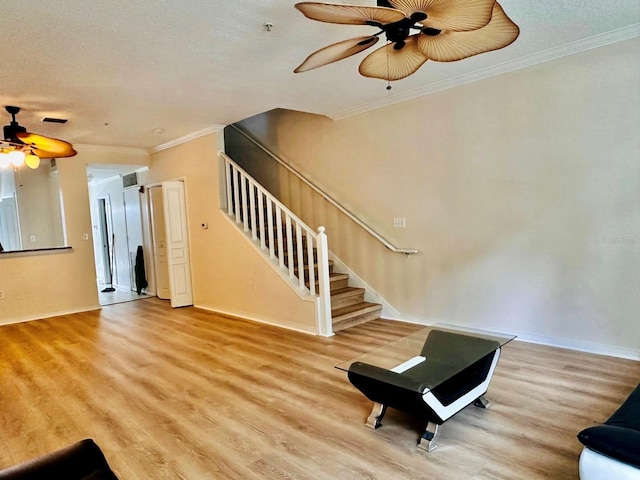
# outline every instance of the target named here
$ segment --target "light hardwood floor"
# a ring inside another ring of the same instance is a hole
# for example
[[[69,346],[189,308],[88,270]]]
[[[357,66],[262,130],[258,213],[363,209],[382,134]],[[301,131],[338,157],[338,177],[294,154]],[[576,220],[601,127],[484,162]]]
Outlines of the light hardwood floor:
[[[640,380],[640,363],[512,341],[505,347],[487,396],[494,405],[487,411],[470,406],[441,427],[437,450],[430,454],[415,448],[423,423],[397,411],[389,410],[380,429],[374,432],[362,426],[372,406],[334,365],[420,328],[413,325],[381,320],[355,327],[328,339],[306,335],[188,308],[174,310],[156,298],[105,307],[99,311],[0,327],[0,469],[87,437],[94,438],[121,479],[443,479],[450,480],[509,479],[576,479],[580,445],[575,436],[584,427],[606,419]]]

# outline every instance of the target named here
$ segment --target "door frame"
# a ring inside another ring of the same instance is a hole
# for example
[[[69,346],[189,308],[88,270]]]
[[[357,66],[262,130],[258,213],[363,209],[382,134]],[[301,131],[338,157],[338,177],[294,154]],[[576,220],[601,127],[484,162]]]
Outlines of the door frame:
[[[2,200],[2,205],[0,208],[4,210],[4,214],[0,215],[0,232],[4,232],[5,238],[9,238],[10,242],[3,244],[0,243],[5,251],[16,250],[22,250],[22,236],[19,218],[19,208],[15,192],[12,197],[7,197]],[[11,213],[10,218],[5,217],[9,210]],[[2,240],[2,236],[0,236],[0,240]]]
[[[139,218],[141,242],[144,246],[144,235],[142,202],[140,198],[138,187],[130,187],[122,189],[123,205],[123,211],[126,237],[127,251],[130,256],[131,254],[131,240],[132,232],[130,232],[130,222],[132,221],[127,214],[127,207],[128,203],[127,198],[127,194],[134,191],[136,192],[135,213]],[[136,291],[135,268],[135,261],[132,265],[131,259],[129,257],[129,275],[131,283],[131,291]],[[135,252],[137,252],[137,245],[135,245]],[[146,263],[145,266],[145,271],[146,270]]]
[[[111,206],[111,200],[109,192],[95,196],[98,203],[97,209],[98,219],[98,227],[99,231],[102,255],[103,276],[102,281],[106,285],[114,286],[114,272],[111,266],[112,260],[112,244],[113,228]],[[107,282],[107,271],[109,275],[110,282]],[[106,240],[106,246],[103,244]],[[118,268],[114,263],[114,267]]]

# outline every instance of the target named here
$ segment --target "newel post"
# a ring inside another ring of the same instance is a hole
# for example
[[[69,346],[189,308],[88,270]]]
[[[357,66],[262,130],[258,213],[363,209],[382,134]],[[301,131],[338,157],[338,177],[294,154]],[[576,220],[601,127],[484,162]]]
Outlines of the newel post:
[[[324,226],[318,227],[317,244],[317,258],[319,291],[317,315],[317,331],[318,335],[329,337],[333,335],[332,326],[330,289],[329,270],[329,254],[327,237]]]

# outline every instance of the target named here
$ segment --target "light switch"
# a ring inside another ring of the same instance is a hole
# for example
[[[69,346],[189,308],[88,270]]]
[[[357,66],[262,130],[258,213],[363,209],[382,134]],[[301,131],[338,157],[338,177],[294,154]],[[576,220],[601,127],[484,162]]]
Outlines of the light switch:
[[[406,218],[402,217],[395,217],[393,223],[394,228],[406,228]]]

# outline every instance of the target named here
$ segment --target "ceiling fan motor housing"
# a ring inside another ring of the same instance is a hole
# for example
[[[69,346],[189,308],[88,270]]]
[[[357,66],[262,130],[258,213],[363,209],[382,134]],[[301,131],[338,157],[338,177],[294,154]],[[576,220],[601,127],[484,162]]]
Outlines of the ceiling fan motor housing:
[[[17,137],[17,133],[24,133],[27,131],[25,127],[19,125],[15,119],[15,115],[20,112],[20,108],[12,106],[6,106],[5,108],[8,113],[12,115],[12,120],[9,125],[4,126],[4,139],[16,143],[22,143]]]
[[[10,141],[14,143],[22,143],[17,137],[17,133],[26,133],[26,128],[20,125],[15,121],[11,121],[9,125],[4,126],[4,139]]]

